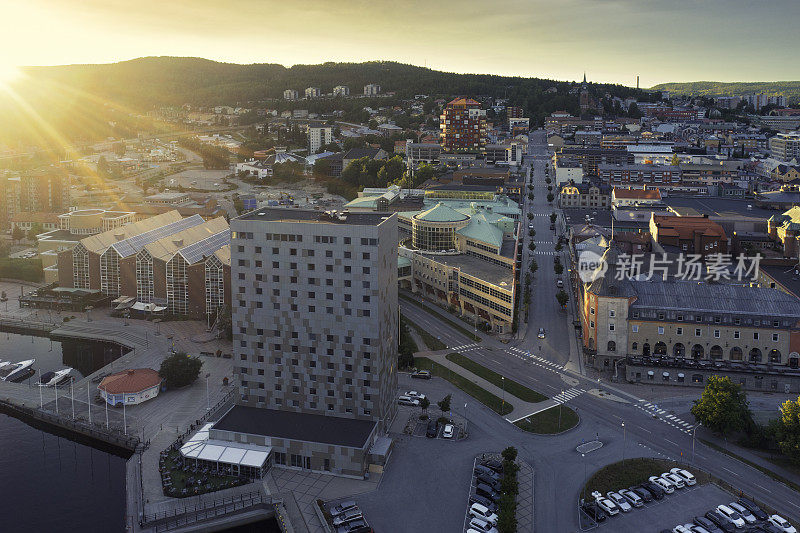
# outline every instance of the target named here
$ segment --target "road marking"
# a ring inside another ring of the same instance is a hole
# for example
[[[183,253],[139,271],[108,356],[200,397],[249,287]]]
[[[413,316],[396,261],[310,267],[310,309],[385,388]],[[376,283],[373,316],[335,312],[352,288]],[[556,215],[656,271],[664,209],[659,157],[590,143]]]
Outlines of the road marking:
[[[639,427],[641,430],[651,434],[653,433],[651,431],[640,426]]]
[[[678,446],[679,446],[678,444],[670,440],[665,438],[664,440],[672,444],[677,447]]]
[[[753,484],[758,487],[760,489],[771,494],[772,492],[769,490],[756,483]]]
[[[721,467],[725,470],[734,475],[738,477],[740,477],[740,475],[735,472],[732,471],[724,467]]]

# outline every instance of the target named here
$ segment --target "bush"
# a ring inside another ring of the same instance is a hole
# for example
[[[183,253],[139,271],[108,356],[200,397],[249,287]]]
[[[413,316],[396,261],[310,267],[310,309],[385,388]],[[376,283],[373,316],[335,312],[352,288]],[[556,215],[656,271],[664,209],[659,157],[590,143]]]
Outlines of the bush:
[[[160,365],[159,374],[164,381],[167,388],[179,388],[193,383],[197,378],[200,372],[203,363],[198,357],[191,357],[183,352],[177,352],[165,358]]]

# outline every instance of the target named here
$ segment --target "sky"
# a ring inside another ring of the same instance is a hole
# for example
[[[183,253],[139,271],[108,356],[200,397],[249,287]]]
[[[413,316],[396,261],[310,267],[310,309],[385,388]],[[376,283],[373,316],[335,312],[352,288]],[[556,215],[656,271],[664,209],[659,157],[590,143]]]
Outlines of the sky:
[[[313,0],[2,0],[4,27],[0,35],[0,72],[14,66],[113,62],[145,56],[190,56],[237,63],[315,64],[330,61],[394,60],[451,72],[486,73],[577,80],[586,72],[589,80],[634,85],[639,74],[642,88],[669,81],[759,81],[800,80],[800,31],[800,0]]]

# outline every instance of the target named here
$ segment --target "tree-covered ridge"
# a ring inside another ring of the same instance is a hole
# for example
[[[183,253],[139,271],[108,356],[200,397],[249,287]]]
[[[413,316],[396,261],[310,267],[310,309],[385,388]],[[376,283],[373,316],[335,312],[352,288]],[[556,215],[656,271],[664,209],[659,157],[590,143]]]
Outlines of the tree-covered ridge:
[[[800,81],[751,82],[730,82],[697,81],[693,82],[673,82],[660,84],[651,88],[655,90],[666,90],[676,94],[685,94],[695,96],[739,96],[756,93],[775,94],[784,94],[791,103],[800,102]]]

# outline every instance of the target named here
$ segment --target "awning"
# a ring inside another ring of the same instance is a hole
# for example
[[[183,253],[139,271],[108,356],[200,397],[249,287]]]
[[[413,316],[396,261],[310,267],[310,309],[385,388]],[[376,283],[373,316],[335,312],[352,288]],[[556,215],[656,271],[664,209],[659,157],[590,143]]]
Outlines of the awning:
[[[152,303],[147,303],[137,302],[131,306],[132,309],[140,311],[155,312],[160,312],[166,310],[166,307],[162,307]]]
[[[649,371],[646,373],[650,376],[653,376],[654,374],[654,372],[653,371]]]

